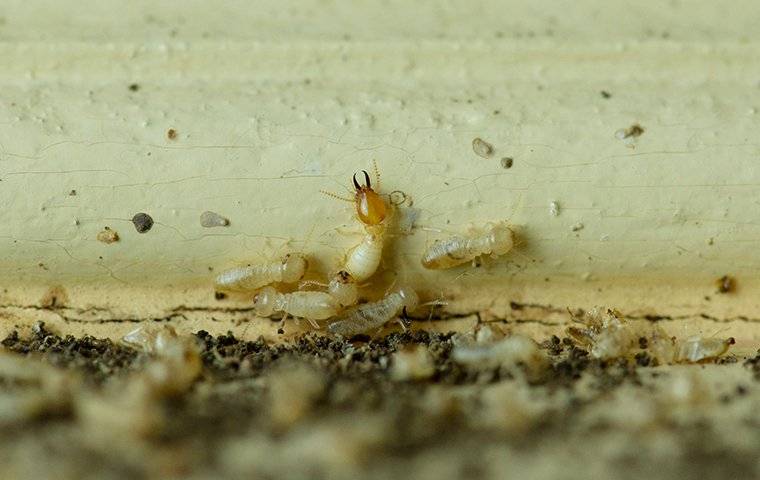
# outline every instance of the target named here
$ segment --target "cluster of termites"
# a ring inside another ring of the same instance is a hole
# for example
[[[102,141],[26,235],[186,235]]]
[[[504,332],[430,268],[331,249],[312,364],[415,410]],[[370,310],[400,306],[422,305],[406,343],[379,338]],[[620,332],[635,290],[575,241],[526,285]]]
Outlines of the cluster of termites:
[[[662,364],[685,363],[695,363],[713,360],[726,353],[735,342],[734,337],[724,338],[692,336],[685,339],[680,339],[668,335],[661,327],[654,325],[644,328],[638,328],[625,320],[619,312],[608,308],[594,308],[580,317],[572,316],[579,326],[572,326],[567,329],[567,333],[580,344],[588,349],[592,357],[604,360],[630,357],[645,348],[649,356],[657,363]]]
[[[308,261],[302,253],[289,253],[281,259],[228,270],[216,277],[215,286],[218,291],[254,293],[254,309],[259,316],[279,314],[305,319],[318,329],[321,321],[328,321],[327,330],[332,333],[347,336],[378,330],[385,324],[399,315],[403,316],[421,306],[418,296],[414,289],[406,285],[395,288],[378,301],[357,306],[359,286],[365,284],[379,269],[383,255],[383,247],[394,205],[375,190],[379,185],[379,174],[375,164],[375,184],[374,188],[368,171],[361,171],[362,184],[355,173],[352,179],[354,198],[346,198],[327,192],[322,192],[331,196],[354,204],[356,217],[364,231],[361,240],[347,251],[341,263],[325,281],[301,281],[308,271]],[[455,236],[437,241],[424,252],[421,262],[426,269],[445,269],[472,261],[481,256],[489,255],[494,257],[508,253],[514,246],[513,232],[505,222],[487,224],[484,229],[465,236]],[[300,281],[297,291],[280,291],[272,284],[295,284]],[[319,290],[305,289],[318,286]]]

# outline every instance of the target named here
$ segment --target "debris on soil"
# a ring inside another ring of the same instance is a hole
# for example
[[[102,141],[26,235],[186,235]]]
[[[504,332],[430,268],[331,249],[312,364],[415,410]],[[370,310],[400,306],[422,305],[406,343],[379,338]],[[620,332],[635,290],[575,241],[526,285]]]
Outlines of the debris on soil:
[[[746,407],[756,400],[755,390],[742,383],[727,390],[722,373],[742,366],[713,364],[692,372],[683,366],[652,369],[650,336],[647,350],[633,358],[599,359],[569,338],[552,337],[541,343],[482,324],[470,332],[457,334],[409,331],[353,341],[311,333],[280,343],[240,340],[231,334],[214,336],[202,330],[194,335],[176,334],[170,327],[149,322],[127,335],[124,344],[87,337],[60,337],[38,323],[27,337],[14,332],[0,343],[0,457],[14,469],[15,478],[56,477],[67,471],[77,478],[157,478],[161,477],[222,478],[396,478],[405,473],[418,478],[541,478],[549,472],[577,472],[572,478],[587,478],[590,472],[625,472],[633,478],[657,472],[656,478],[727,478],[746,472],[756,454],[760,435],[746,417]],[[713,405],[737,406],[735,416],[708,414]],[[760,359],[745,363],[757,371]],[[732,402],[719,402],[730,391]],[[747,442],[730,442],[740,434]]]
[[[206,228],[219,227],[225,227],[230,225],[230,220],[227,218],[217,213],[209,211],[204,211],[200,216],[200,222],[201,226]]]
[[[110,244],[116,242],[118,242],[120,238],[118,233],[114,230],[107,226],[101,231],[97,235],[97,240],[103,243]]]
[[[493,155],[494,151],[494,147],[489,143],[478,137],[475,137],[472,142],[472,148],[475,154],[483,158],[489,158]]]
[[[152,227],[154,223],[153,219],[149,214],[140,212],[134,215],[132,219],[132,223],[134,224],[135,228],[138,233],[145,233],[149,231]]]
[[[717,292],[722,294],[734,292],[736,289],[736,281],[734,277],[728,275],[724,275],[716,281],[717,288]]]

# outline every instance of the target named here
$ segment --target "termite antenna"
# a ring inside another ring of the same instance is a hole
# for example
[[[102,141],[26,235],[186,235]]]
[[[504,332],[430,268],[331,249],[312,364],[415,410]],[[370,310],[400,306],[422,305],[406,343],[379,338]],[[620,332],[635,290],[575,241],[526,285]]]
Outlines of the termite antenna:
[[[353,178],[353,185],[354,185],[356,190],[359,191],[361,190],[361,186],[359,184],[356,179],[356,174],[354,174],[352,178]]]
[[[320,190],[320,193],[336,199],[339,200],[351,203],[355,203],[355,200],[350,198],[346,198],[332,192],[331,192],[324,190]]]
[[[369,175],[367,171],[366,170],[362,170],[363,173],[365,178],[365,183],[367,188],[371,188],[371,184]]]
[[[298,287],[299,290],[309,287],[327,287],[328,285],[322,282],[321,282],[314,280],[306,280],[299,282]]]
[[[419,305],[420,307],[433,305],[431,306],[446,306],[450,303],[444,300],[434,300]]]
[[[380,175],[376,160],[374,158],[372,161],[374,173],[375,175],[376,187],[380,187]]]

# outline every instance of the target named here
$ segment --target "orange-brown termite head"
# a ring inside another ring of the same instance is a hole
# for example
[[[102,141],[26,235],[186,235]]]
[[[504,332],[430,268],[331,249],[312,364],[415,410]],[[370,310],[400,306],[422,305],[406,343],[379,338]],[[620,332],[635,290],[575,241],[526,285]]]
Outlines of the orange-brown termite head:
[[[387,215],[387,208],[385,203],[381,196],[372,189],[369,175],[366,171],[362,170],[365,180],[365,185],[360,185],[357,181],[355,173],[353,177],[353,184],[356,190],[355,197],[355,203],[357,214],[361,222],[369,226],[381,224],[385,219]]]

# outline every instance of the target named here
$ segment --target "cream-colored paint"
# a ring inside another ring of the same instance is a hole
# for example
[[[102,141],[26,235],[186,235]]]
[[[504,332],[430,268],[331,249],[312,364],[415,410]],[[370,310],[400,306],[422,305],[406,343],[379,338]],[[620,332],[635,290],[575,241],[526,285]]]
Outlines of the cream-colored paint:
[[[446,298],[449,313],[515,318],[525,314],[512,303],[539,305],[537,319],[563,315],[565,306],[614,305],[630,316],[657,315],[686,319],[707,315],[719,321],[758,319],[758,267],[760,160],[760,3],[732,2],[730,9],[713,2],[398,2],[96,2],[8,1],[0,9],[0,200],[4,206],[0,243],[5,329],[34,317],[51,286],[66,290],[65,317],[86,321],[153,318],[198,311],[230,320],[230,309],[248,310],[248,298],[213,300],[212,273],[239,263],[275,257],[290,249],[308,252],[317,277],[335,266],[361,233],[348,205],[321,194],[320,189],[346,193],[353,173],[378,161],[384,193],[399,189],[409,195],[421,214],[411,235],[396,231],[385,250],[385,271],[366,292],[379,295],[395,279],[418,286],[426,299]],[[521,245],[516,253],[477,269],[467,266],[449,271],[425,271],[418,263],[424,247],[437,238],[502,218],[518,226]],[[202,228],[198,217],[208,209],[231,219],[230,227]],[[713,281],[725,273],[737,277],[738,291],[717,296]],[[139,235],[129,219],[137,212],[150,213],[156,223],[151,231]],[[470,143],[477,136],[495,146],[493,158],[476,156]],[[632,142],[617,138],[615,133],[638,122],[646,131]],[[121,241],[106,245],[95,238],[106,225],[118,232]],[[513,157],[513,168],[502,169],[500,158]],[[552,216],[550,202],[557,202],[560,215]],[[167,139],[169,128],[177,129],[177,139]]]

